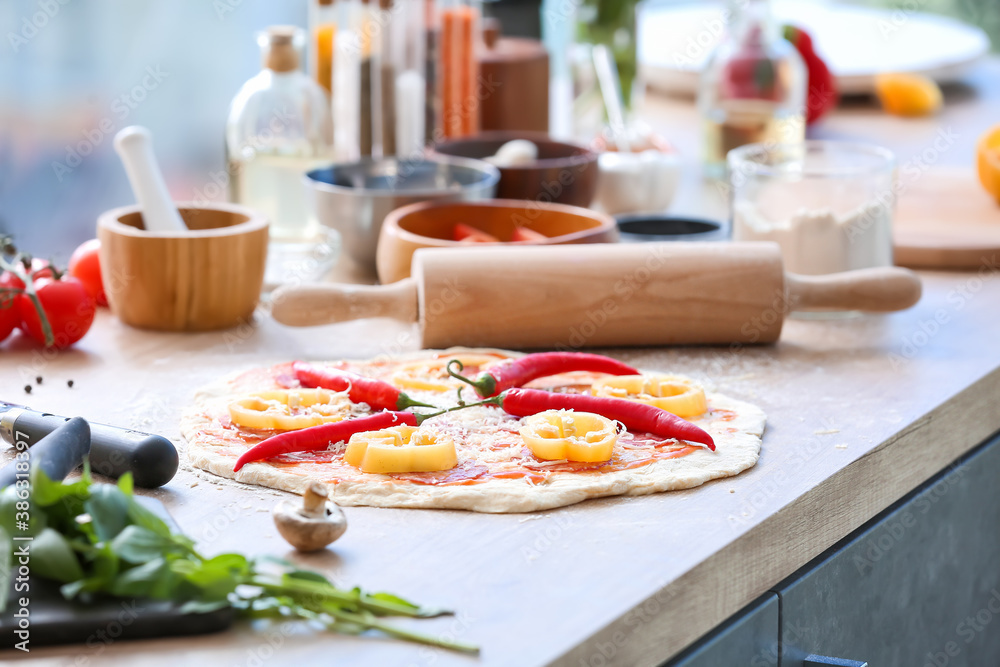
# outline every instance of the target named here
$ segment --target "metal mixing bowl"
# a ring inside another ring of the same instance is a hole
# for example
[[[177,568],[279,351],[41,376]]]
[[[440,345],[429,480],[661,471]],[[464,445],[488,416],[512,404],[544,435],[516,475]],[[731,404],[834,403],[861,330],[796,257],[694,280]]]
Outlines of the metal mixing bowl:
[[[496,167],[477,160],[447,157],[435,157],[421,160],[365,159],[358,162],[339,164],[307,172],[306,179],[319,222],[341,233],[343,249],[358,264],[374,270],[377,244],[383,220],[390,211],[412,203],[435,200],[481,200],[493,197],[500,175]]]

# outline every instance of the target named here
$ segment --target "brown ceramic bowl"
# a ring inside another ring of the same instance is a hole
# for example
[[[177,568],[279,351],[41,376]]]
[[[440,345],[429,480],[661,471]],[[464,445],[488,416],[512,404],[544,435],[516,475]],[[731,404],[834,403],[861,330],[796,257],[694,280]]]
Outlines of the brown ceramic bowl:
[[[227,203],[192,204],[178,203],[179,212],[189,230],[181,232],[146,232],[138,205],[111,210],[99,216],[97,230],[101,245],[100,257],[105,288],[111,309],[122,322],[138,328],[166,331],[203,331],[233,327],[248,322],[258,301],[263,281],[268,243],[268,220],[252,209]]]
[[[376,261],[379,279],[384,285],[409,277],[413,253],[418,249],[427,247],[468,248],[470,244],[451,240],[455,224],[463,223],[489,233],[512,247],[539,244],[609,243],[618,241],[619,233],[614,219],[605,214],[578,207],[516,200],[486,200],[471,202],[422,202],[396,209],[385,218],[379,238]],[[517,226],[527,228],[549,237],[544,241],[508,242]]]
[[[503,144],[516,139],[525,139],[538,145],[538,158],[529,165],[499,168],[501,175],[496,194],[497,199],[523,199],[548,203],[557,203],[585,207],[589,206],[596,192],[598,173],[597,154],[584,146],[573,143],[556,141],[542,133],[497,131],[437,143],[433,149],[435,153],[450,156],[481,159],[494,155]]]

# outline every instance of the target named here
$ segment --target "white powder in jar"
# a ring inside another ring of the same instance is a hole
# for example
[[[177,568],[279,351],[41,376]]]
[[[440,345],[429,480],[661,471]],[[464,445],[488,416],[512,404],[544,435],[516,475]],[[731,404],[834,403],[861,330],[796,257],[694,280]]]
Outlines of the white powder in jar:
[[[891,227],[893,208],[892,202],[877,200],[839,215],[828,208],[799,208],[789,218],[775,221],[764,217],[751,202],[741,201],[734,206],[733,237],[735,241],[773,241],[780,245],[785,271],[808,275],[824,274],[859,269],[892,265],[892,240]]]

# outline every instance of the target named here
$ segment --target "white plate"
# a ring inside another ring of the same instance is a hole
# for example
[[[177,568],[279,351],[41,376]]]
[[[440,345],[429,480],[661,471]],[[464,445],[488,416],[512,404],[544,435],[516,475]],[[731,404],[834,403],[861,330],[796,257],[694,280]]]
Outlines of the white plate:
[[[773,12],[778,23],[801,25],[812,35],[815,47],[836,77],[840,91],[846,94],[867,93],[873,91],[875,74],[887,71],[921,73],[943,83],[957,80],[966,68],[989,51],[990,45],[987,35],[980,29],[946,17],[905,10],[881,10],[821,1],[785,1],[773,2]],[[727,3],[708,2],[673,4],[650,2],[642,5],[638,23],[638,61],[645,80],[654,88],[691,94],[696,93],[699,71],[724,31],[728,16]]]

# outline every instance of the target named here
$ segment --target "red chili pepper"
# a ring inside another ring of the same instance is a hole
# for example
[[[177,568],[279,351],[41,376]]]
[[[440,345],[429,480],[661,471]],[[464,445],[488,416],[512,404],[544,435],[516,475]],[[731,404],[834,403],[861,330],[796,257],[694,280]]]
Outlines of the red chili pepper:
[[[452,371],[451,365],[456,363],[461,371],[461,362],[454,360],[448,363],[449,374],[473,386],[480,397],[489,397],[494,396],[509,388],[520,387],[538,378],[574,371],[583,371],[598,372],[613,375],[640,375],[638,370],[619,361],[598,354],[563,352],[546,352],[526,355],[517,359],[507,361],[479,374],[475,380],[471,380]]]
[[[303,362],[295,361],[292,366],[296,377],[303,386],[324,388],[339,392],[346,390],[351,401],[355,403],[366,403],[374,410],[400,411],[410,407],[436,407],[412,398],[389,383],[346,371],[320,368]]]
[[[416,426],[428,416],[407,412],[385,411],[370,416],[323,424],[318,426],[282,433],[266,439],[242,454],[234,466],[234,473],[248,463],[294,452],[324,450],[332,444],[346,440],[356,433],[379,430],[402,424]]]
[[[665,438],[672,438],[706,445],[710,450],[715,451],[714,439],[703,429],[660,408],[641,403],[614,398],[598,397],[582,394],[569,394],[530,389],[515,388],[483,402],[495,404],[511,415],[525,417],[549,410],[566,409],[595,413],[620,422],[633,431],[650,433]]]

